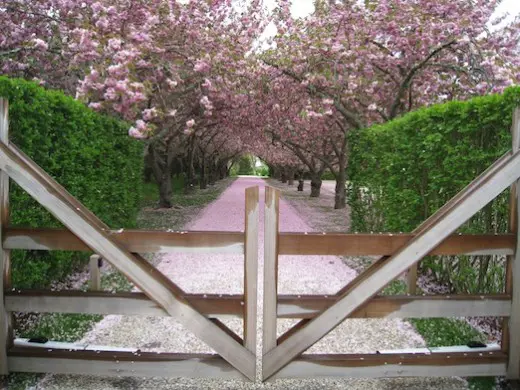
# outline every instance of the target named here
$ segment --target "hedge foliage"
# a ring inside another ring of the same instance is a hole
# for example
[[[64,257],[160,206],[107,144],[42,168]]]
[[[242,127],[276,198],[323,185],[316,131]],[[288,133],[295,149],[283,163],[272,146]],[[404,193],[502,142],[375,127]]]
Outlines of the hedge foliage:
[[[0,77],[0,96],[9,99],[10,140],[14,143],[106,223],[112,227],[134,227],[140,202],[142,159],[142,145],[127,136],[128,123],[93,112],[77,101],[57,91],[49,91],[31,82]],[[24,288],[46,287],[52,281],[61,279],[85,261],[89,254],[75,252],[13,251],[13,282],[15,287]],[[58,221],[11,181],[11,224],[35,227],[60,227]]]
[[[350,142],[351,148],[349,170],[349,202],[352,209],[352,231],[372,231],[409,232],[439,208],[511,147],[511,130],[513,108],[520,105],[520,87],[508,88],[502,95],[492,95],[461,102],[452,102],[418,110],[388,123],[371,127],[352,134]],[[483,292],[500,291],[503,287],[503,259],[496,256],[459,256],[455,258],[445,257],[428,258],[422,264],[424,272],[431,272],[443,283],[450,285],[453,290],[468,292]],[[508,190],[458,230],[466,233],[506,232],[508,227]]]

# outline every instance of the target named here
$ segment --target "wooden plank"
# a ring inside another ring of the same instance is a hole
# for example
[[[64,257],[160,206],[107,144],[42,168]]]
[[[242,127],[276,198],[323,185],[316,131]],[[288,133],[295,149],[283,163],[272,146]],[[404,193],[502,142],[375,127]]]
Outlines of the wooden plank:
[[[77,351],[78,350],[85,350],[88,346],[88,344],[84,344],[64,342],[48,341],[45,343],[40,343],[30,342],[28,338],[15,338],[13,344],[15,348],[33,348],[52,349],[73,350]],[[134,352],[136,349],[133,349]]]
[[[288,338],[293,334],[297,332],[305,326],[307,325],[307,324],[310,320],[306,318],[304,318],[297,323],[280,336],[277,339],[277,345],[281,343]]]
[[[417,348],[408,348],[393,350],[379,350],[375,353],[384,354],[416,354],[420,353],[427,354],[431,353],[430,349],[426,347],[421,347]]]
[[[369,302],[353,312],[348,318],[423,318],[446,317],[469,317],[473,316],[508,317],[511,312],[511,297],[507,295],[457,295],[453,296],[379,296],[372,298]],[[312,296],[280,295],[278,299],[278,318],[300,318],[313,319],[340,299],[334,296]]]
[[[418,268],[418,263],[417,263],[408,269],[406,276],[406,281],[407,291],[408,293],[413,295],[417,293]]]
[[[414,234],[343,234],[329,233],[325,235],[321,233],[280,233],[279,242],[279,255],[317,255],[382,256],[391,255],[413,238]],[[120,232],[114,230],[110,231],[129,251],[139,253],[166,252],[227,253],[244,253],[244,234],[239,232],[178,232],[127,230]],[[8,227],[5,233],[4,247],[8,249],[43,250],[61,250],[90,251],[91,249],[72,233],[64,229]],[[511,234],[460,235],[456,234],[449,237],[437,248],[432,251],[431,255],[453,255],[457,254],[476,255],[513,255],[515,240],[515,236]]]
[[[86,344],[63,342],[53,341],[49,341],[42,343],[30,342],[28,338],[18,338],[14,340],[14,347],[19,348],[36,348],[56,350],[77,351],[107,351],[120,353],[121,352],[132,352],[132,353],[141,351],[137,348],[129,348],[108,346],[91,344]]]
[[[6,291],[5,302],[7,310],[18,312],[43,312],[128,315],[147,316],[170,316],[167,312],[142,293],[130,292],[122,293],[71,291],[49,291],[28,290],[24,291]],[[208,317],[215,316],[224,317],[228,316],[243,317],[243,295],[228,295],[184,294],[184,299],[197,310]]]
[[[319,255],[342,256],[387,256],[392,255],[414,238],[416,234],[393,234],[389,233],[375,234],[364,234],[310,233],[306,234],[298,233],[280,233],[279,242],[279,255]],[[456,234],[450,236],[428,255],[454,255],[458,254],[473,255],[513,255],[516,237],[512,234]]]
[[[500,346],[496,343],[490,343],[484,347],[472,348],[465,345],[453,346],[429,347],[430,352],[435,353],[458,353],[465,352],[465,353],[500,352]]]
[[[517,202],[516,185],[512,185],[510,190],[509,209],[509,231],[515,235],[515,247],[516,247],[516,239],[517,225],[517,220],[516,216],[517,212]],[[511,295],[513,290],[512,269],[514,259],[514,255],[506,255],[505,272],[505,280],[504,293]],[[502,322],[501,342],[502,350],[506,353],[508,352],[510,339],[509,318],[504,317],[501,322]]]
[[[6,311],[4,305],[1,304],[4,300],[4,290],[11,288],[11,252],[3,246],[0,250],[0,305],[0,375],[8,375],[7,357],[6,352],[12,341],[12,317],[10,313]],[[2,242],[5,228],[9,225],[9,177],[4,171],[0,171],[0,242]],[[0,98],[0,142],[9,143],[9,119],[8,115],[9,107],[8,101],[4,98]]]
[[[256,355],[257,316],[257,301],[258,279],[258,237],[259,229],[258,225],[259,219],[259,186],[247,188],[245,192],[245,227],[244,244],[245,248],[244,259],[244,299],[245,303],[244,308],[244,346],[250,351]]]
[[[8,364],[12,372],[21,372],[112,376],[161,377],[180,377],[234,379],[244,380],[244,376],[226,361],[217,355],[195,354],[191,355],[187,354],[99,351],[71,351],[23,348],[15,348],[8,352]]]
[[[243,339],[233,331],[225,324],[220,320],[217,318],[210,318],[210,321],[215,324],[239,344],[245,344]]]
[[[47,291],[27,290],[25,291],[7,291],[5,295],[5,303],[7,311],[26,312],[46,312],[151,316],[170,316],[143,293],[122,293],[71,291]],[[466,295],[456,296],[401,296],[375,297],[369,303],[352,313],[348,318],[412,318],[478,316],[509,316],[511,309],[510,295],[484,295],[480,296]],[[313,296],[279,295],[278,300],[278,318],[313,318],[336,302],[339,298],[332,296]],[[184,297],[188,303],[206,316],[227,316],[242,317],[244,312],[243,296],[235,295],[185,294]]]
[[[474,353],[445,353],[415,354],[390,354],[314,355],[304,355],[300,358],[290,363],[274,375],[271,379],[292,378],[340,377],[363,378],[396,377],[421,377],[478,376],[504,376],[506,369],[507,356],[500,352],[489,352],[485,353],[478,352]]]
[[[279,210],[279,201],[280,195],[279,191],[271,187],[265,186],[265,201],[264,224],[265,228],[264,239],[264,280],[263,335],[263,352],[264,354],[276,347],[277,343],[277,296],[278,272]]]
[[[95,254],[90,256],[89,263],[89,290],[94,291],[101,291],[101,279],[100,266],[99,264],[101,257]]]
[[[515,253],[511,256],[507,256],[506,261],[505,288],[505,292],[513,295],[513,312],[510,318],[504,318],[502,322],[502,337],[501,341],[502,347],[505,352],[509,352],[508,373],[508,378],[513,379],[520,379],[520,339],[520,332],[518,329],[520,326],[520,295],[517,294],[520,287],[520,268],[518,264],[520,261],[520,249],[519,245],[520,237],[520,232],[518,228],[518,215],[520,208],[519,201],[520,182],[518,181],[511,186],[510,193],[509,230],[515,235],[516,241]],[[520,150],[520,108],[516,107],[513,113],[513,124],[511,129],[512,139],[512,148],[514,152]]]
[[[512,311],[508,325],[503,331],[507,335],[503,342],[508,342],[509,362],[508,360],[507,376],[510,380],[520,380],[520,231],[518,228],[518,222],[520,218],[520,200],[519,196],[520,192],[520,181],[517,180],[515,184],[514,197],[511,203],[512,207],[511,211],[511,226],[516,234],[516,246],[514,256],[508,259],[508,266],[506,269],[506,291],[510,290],[512,297]],[[520,107],[517,107],[513,114],[513,125],[512,129],[513,141],[513,149],[518,151],[520,148]]]
[[[253,354],[230,337],[221,329],[189,305],[182,296],[182,291],[170,280],[153,267],[143,258],[132,254],[119,244],[117,240],[105,230],[90,222],[84,216],[89,213],[79,203],[73,204],[62,195],[58,186],[54,186],[54,180],[40,170],[33,169],[23,161],[15,154],[10,146],[0,143],[0,169],[4,170],[12,179],[63,223],[70,230],[79,237],[95,252],[111,263],[145,293],[188,329],[220,354],[225,359],[250,379],[254,379],[255,359]]]
[[[436,221],[432,223],[403,248],[390,258],[385,260],[364,279],[354,284],[351,289],[347,290],[341,299],[314,319],[301,330],[269,352],[264,356],[263,369],[263,375],[264,379],[271,376],[341,323],[346,317],[380,291],[386,285],[405,271],[412,265],[429,253],[454,231],[520,177],[520,152],[516,152],[505,161],[499,170],[488,176],[485,180],[477,179],[479,186],[471,186],[469,191],[456,197],[458,200],[440,217],[431,219]]]
[[[176,252],[181,253],[244,253],[244,234],[240,232],[199,232],[195,231],[185,232],[152,231],[138,230],[112,230],[108,233],[114,236],[128,251],[136,253]],[[5,232],[4,247],[8,249],[92,251],[87,245],[71,232],[65,229],[53,229],[9,227]]]

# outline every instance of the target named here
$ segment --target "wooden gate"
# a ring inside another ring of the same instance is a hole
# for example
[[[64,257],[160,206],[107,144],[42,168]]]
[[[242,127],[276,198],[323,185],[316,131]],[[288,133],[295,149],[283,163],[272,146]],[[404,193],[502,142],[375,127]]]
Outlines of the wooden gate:
[[[258,202],[258,187],[246,189],[246,217],[245,232],[203,232],[111,231],[108,227],[8,140],[8,102],[0,99],[0,214],[2,227],[0,266],[4,271],[3,285],[0,290],[4,295],[5,307],[0,315],[0,374],[16,371],[135,376],[184,376],[255,379],[256,361],[256,325]],[[71,350],[47,346],[45,349],[14,346],[9,311],[60,312],[172,316],[220,355],[143,353],[137,350],[96,349],[80,348]],[[92,251],[108,261],[140,289],[143,293],[112,294],[99,292],[10,291],[10,249],[63,250],[79,250]],[[188,250],[198,252],[243,253],[245,257],[244,295],[225,297],[187,294],[137,253],[160,251],[181,252]],[[69,230],[47,229],[17,229],[9,227],[9,178],[15,182],[66,226]],[[231,314],[244,318],[244,336],[243,340],[214,316],[221,314]]]
[[[411,234],[379,234],[375,235],[278,233],[279,191],[266,187],[265,214],[265,242],[263,340],[263,380],[273,378],[331,376],[365,377],[418,376],[494,376],[507,375],[515,380],[520,377],[520,257],[517,225],[519,208],[518,187],[520,174],[520,110],[516,109],[514,116],[513,131],[513,148],[422,224]],[[306,350],[325,336],[347,318],[382,317],[445,317],[495,316],[506,317],[501,348],[488,347],[477,350],[466,347],[427,349],[389,353],[363,354],[301,355]],[[427,254],[508,254],[505,293],[497,295],[419,296],[401,296],[385,297],[377,295],[386,285],[408,270]],[[334,296],[281,296],[277,295],[278,255],[335,255],[356,256],[369,255],[381,257]],[[460,226],[511,185],[511,220],[515,235],[452,235]],[[277,318],[301,318],[300,322],[277,339]],[[508,337],[511,331],[515,332],[514,337]]]
[[[8,140],[8,104],[0,98],[0,266],[4,273],[0,287],[4,304],[0,314],[0,374],[17,371],[128,376],[147,376],[243,378],[255,381],[256,353],[259,189],[255,187],[246,190],[245,232],[192,232],[112,231]],[[513,150],[502,157],[411,234],[379,234],[375,235],[282,233],[278,231],[279,191],[266,186],[265,199],[265,244],[262,379],[327,376],[369,377],[408,376],[484,376],[506,375],[514,379],[520,379],[520,253],[517,224],[520,209],[517,188],[520,175],[520,111],[516,110],[513,131]],[[13,311],[172,316],[219,354],[160,354],[109,348],[78,348],[74,345],[45,344],[45,349],[14,342],[10,320]],[[301,355],[307,349],[348,318],[407,317],[438,317],[493,316],[505,318],[501,349],[487,347],[479,350],[459,348],[373,354]],[[114,294],[98,292],[11,291],[10,270],[10,253],[11,249],[34,250],[78,250],[94,252],[108,261],[138,287],[143,293]],[[428,254],[499,254],[508,256],[505,293],[494,295],[424,296],[377,296],[378,292]],[[244,253],[244,295],[228,296],[187,294],[138,254],[146,252],[187,252]],[[333,296],[299,296],[277,295],[278,255],[366,255],[381,256],[373,265]],[[9,226],[9,179],[13,180],[64,224],[68,230],[14,228]],[[511,235],[453,235],[454,231],[511,184]],[[238,336],[217,319],[217,315],[235,315],[244,319],[244,339]],[[299,318],[300,322],[278,339],[276,334],[277,318]]]

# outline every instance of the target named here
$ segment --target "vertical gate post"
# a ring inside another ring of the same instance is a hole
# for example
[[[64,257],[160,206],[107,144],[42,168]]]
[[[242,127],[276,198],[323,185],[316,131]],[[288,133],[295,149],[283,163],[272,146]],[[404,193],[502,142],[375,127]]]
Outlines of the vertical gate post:
[[[244,346],[256,356],[257,316],[257,301],[258,279],[258,230],[259,208],[259,187],[246,188],[245,211],[245,230],[244,279]]]
[[[408,271],[406,276],[407,284],[407,292],[410,294],[414,295],[417,293],[417,289],[418,267],[418,263],[415,263]]]
[[[511,187],[510,216],[510,229],[516,236],[516,244],[514,256],[508,256],[506,264],[506,279],[505,292],[512,295],[512,305],[511,316],[508,324],[507,320],[503,322],[502,345],[502,349],[507,349],[509,356],[507,375],[509,379],[520,380],[520,229],[518,229],[518,225],[520,209],[520,179]],[[517,107],[513,114],[512,138],[513,142],[512,148],[514,153],[520,150],[520,107]]]
[[[263,319],[263,355],[277,346],[277,297],[278,275],[278,241],[279,219],[279,202],[280,192],[272,187],[265,187],[265,207],[264,224],[265,228],[264,241],[264,296]]]
[[[101,277],[100,266],[101,258],[98,254],[94,254],[90,256],[89,265],[89,291],[101,291]]]
[[[12,341],[11,314],[6,312],[4,302],[4,290],[11,287],[11,266],[10,251],[3,248],[3,237],[3,233],[9,222],[9,176],[1,170],[0,175],[0,245],[2,245],[0,249],[0,269],[2,273],[0,280],[0,371],[0,375],[8,375],[7,356],[7,349],[10,345]],[[0,142],[7,144],[9,143],[9,132],[8,101],[0,97]]]

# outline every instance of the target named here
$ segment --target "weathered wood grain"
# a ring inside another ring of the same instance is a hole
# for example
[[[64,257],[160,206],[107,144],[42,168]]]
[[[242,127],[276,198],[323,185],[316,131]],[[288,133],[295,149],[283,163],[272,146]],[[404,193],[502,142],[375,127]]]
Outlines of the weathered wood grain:
[[[511,192],[511,198],[510,223],[512,230],[516,235],[516,244],[515,253],[513,257],[508,258],[506,269],[506,292],[512,293],[512,312],[508,323],[504,321],[506,325],[503,329],[503,336],[502,342],[503,347],[507,344],[506,350],[508,350],[509,356],[507,375],[509,379],[520,380],[520,231],[518,228],[518,222],[520,218],[520,181],[517,180]],[[517,107],[513,114],[512,138],[513,140],[513,150],[517,152],[520,148],[520,107]]]
[[[188,253],[244,253],[244,234],[240,232],[198,232],[194,231],[186,232],[153,231],[137,230],[112,230],[108,233],[115,238],[130,252],[139,253],[173,252]],[[63,229],[8,227],[5,233],[4,247],[10,249],[92,251],[87,245],[70,231]]]
[[[390,256],[396,252],[414,238],[416,234],[394,234],[390,233],[368,234],[306,233],[280,233],[279,242],[279,255],[319,255],[342,256]],[[476,255],[510,255],[514,252],[515,240],[514,234],[481,234],[477,235],[467,234],[462,235],[456,234],[450,236],[428,255],[453,255],[457,254]]]
[[[391,377],[431,377],[468,376],[503,376],[506,370],[507,356],[502,352],[470,353],[387,354],[327,355],[304,355],[287,365],[274,375],[271,379],[294,378],[339,377],[366,378]]]
[[[23,290],[21,291],[7,291],[5,295],[5,303],[7,311],[26,312],[46,312],[159,316],[170,316],[143,293],[120,293],[72,291],[51,291]],[[375,297],[368,303],[352,313],[348,318],[416,318],[466,316],[509,316],[511,311],[511,297],[507,295],[456,295],[452,296],[403,296]],[[293,318],[312,319],[339,300],[335,296],[278,295],[277,318]],[[242,317],[244,312],[244,301],[242,295],[185,294],[184,298],[191,305],[206,316],[229,316]]]
[[[22,372],[68,374],[84,374],[107,376],[167,377],[217,378],[224,379],[245,379],[242,374],[226,361],[217,355],[193,354],[179,354],[140,352],[88,351],[71,351],[25,348],[13,348],[8,355],[8,364],[12,372]]]
[[[280,192],[274,188],[265,186],[265,207],[264,218],[265,222],[264,247],[264,280],[263,335],[263,352],[264,354],[277,346],[277,302],[278,268],[278,255],[279,251],[278,247],[279,229],[279,204]]]
[[[2,303],[0,309],[0,375],[7,375],[8,371],[6,350],[11,346],[12,338],[12,315],[6,311]],[[9,224],[9,176],[2,170],[0,173],[0,242],[2,241],[5,229]],[[0,249],[0,304],[4,299],[3,291],[11,287],[11,251],[3,246]],[[0,142],[7,144],[9,143],[9,105],[6,99],[0,97]]]
[[[454,317],[486,316],[495,317],[499,316],[508,317],[511,312],[511,295],[465,295],[443,296],[377,296],[353,312],[348,318],[421,318]],[[331,296],[315,296],[279,295],[278,300],[278,318],[299,318],[312,319],[338,301],[339,297]]]
[[[101,274],[99,264],[101,257],[95,254],[90,256],[89,263],[89,289],[92,291],[101,291]]]
[[[258,241],[259,225],[259,186],[247,188],[245,192],[245,233],[244,237],[245,241],[244,266],[244,344],[247,349],[256,355],[257,315],[258,266]]]
[[[45,312],[68,313],[103,314],[135,315],[140,316],[169,316],[169,314],[156,303],[148,298],[144,293],[126,292],[119,293],[84,291],[51,291],[23,290],[21,291],[7,291],[5,297],[6,310],[20,312]],[[244,312],[244,303],[242,295],[184,294],[184,299],[197,310],[206,316],[211,317],[217,316],[222,317],[230,316],[242,317]]]

